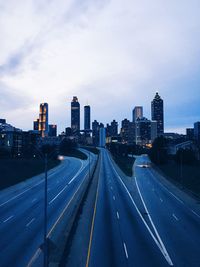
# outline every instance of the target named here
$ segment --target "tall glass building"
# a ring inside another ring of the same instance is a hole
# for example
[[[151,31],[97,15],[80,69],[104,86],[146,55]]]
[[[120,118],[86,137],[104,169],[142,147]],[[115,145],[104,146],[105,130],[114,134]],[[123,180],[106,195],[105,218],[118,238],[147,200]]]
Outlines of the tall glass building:
[[[133,108],[132,119],[133,123],[134,122],[139,118],[139,119],[143,118],[143,107],[141,106],[135,106],[134,110]]]
[[[91,118],[90,120],[91,114],[91,110],[89,105],[85,105],[87,106],[84,106],[84,130],[90,130],[91,121],[90,123]]]
[[[157,121],[157,134],[158,136],[163,135],[164,131],[164,106],[163,101],[159,95],[157,91],[156,94],[152,102],[151,103],[151,111],[152,121]]]
[[[48,104],[46,103],[42,103],[40,104],[39,121],[39,130],[41,134],[42,137],[44,137],[48,136]]]
[[[72,133],[74,136],[78,136],[80,131],[80,105],[78,101],[78,98],[75,96],[74,96],[71,103],[71,125]]]

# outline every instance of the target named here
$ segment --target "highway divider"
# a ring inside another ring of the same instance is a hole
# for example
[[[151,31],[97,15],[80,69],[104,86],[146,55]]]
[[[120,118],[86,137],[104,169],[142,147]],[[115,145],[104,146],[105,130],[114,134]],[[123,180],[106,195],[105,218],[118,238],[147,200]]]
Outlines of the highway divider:
[[[73,230],[73,226],[76,221],[78,217],[80,208],[83,202],[91,183],[98,164],[99,158],[99,154],[95,163],[91,168],[90,174],[90,178],[88,173],[86,174],[82,182],[77,189],[68,203],[52,228],[48,235],[48,255],[49,267],[55,267],[59,266],[61,260],[67,243],[69,240]]]

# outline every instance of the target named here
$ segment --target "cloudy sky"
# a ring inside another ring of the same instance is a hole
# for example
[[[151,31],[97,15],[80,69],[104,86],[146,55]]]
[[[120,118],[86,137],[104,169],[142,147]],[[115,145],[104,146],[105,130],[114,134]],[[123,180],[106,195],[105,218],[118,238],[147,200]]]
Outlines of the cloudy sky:
[[[74,95],[78,95],[82,113],[84,104],[90,103],[92,110],[92,120],[96,119],[105,123],[115,119],[120,122],[125,118],[131,119],[131,111],[135,105],[144,105],[144,116],[150,118],[150,103],[157,90],[164,100],[165,110],[165,127],[166,131],[184,132],[184,128],[192,126],[194,121],[200,120],[200,0],[195,0],[71,0],[0,0],[0,118],[6,118],[9,123],[25,130],[32,128],[32,122],[38,115],[40,102],[49,102],[50,122],[58,124],[59,132],[70,125],[70,101]]]

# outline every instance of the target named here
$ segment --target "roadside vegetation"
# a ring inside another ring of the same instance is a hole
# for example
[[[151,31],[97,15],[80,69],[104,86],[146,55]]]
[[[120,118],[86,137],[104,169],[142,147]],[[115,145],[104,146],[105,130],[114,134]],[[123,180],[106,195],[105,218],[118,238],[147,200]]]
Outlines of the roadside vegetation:
[[[95,147],[91,146],[82,146],[80,147],[91,152],[97,155],[99,154],[99,149]]]
[[[14,159],[0,159],[0,190],[18,183],[23,181],[34,176],[44,172],[44,160],[38,159],[27,159],[18,158]],[[48,169],[52,169],[60,163],[60,161],[55,159],[52,159],[48,161]]]
[[[63,140],[60,145],[59,151],[61,155],[72,157],[74,157],[78,158],[82,160],[87,160],[87,155],[79,150],[78,149],[77,144],[72,141],[67,139],[63,139]]]
[[[194,151],[190,149],[179,149],[176,154],[177,155],[172,156],[167,154],[167,149],[166,151],[167,144],[167,140],[163,137],[158,137],[154,142],[152,148],[149,152],[149,155],[152,161],[164,175],[168,179],[183,188],[190,191],[194,194],[200,197],[200,162],[196,159]]]
[[[126,175],[132,177],[133,175],[133,166],[135,159],[133,155],[138,153],[136,152],[138,152],[135,146],[128,146],[124,144],[114,143],[112,143],[107,146],[114,160],[119,167],[124,173]]]
[[[65,156],[75,157],[84,160],[88,159],[86,155],[77,149],[77,145],[73,142],[69,140],[65,139],[61,143],[59,147],[52,145],[44,145],[39,148],[33,146],[28,147],[20,156],[14,156],[11,151],[10,153],[6,150],[4,148],[0,148],[0,190],[8,187],[23,181],[44,172],[45,165],[44,162],[45,154],[47,155],[48,161],[48,170],[52,169],[60,163],[60,160],[58,160],[58,155],[61,154]]]

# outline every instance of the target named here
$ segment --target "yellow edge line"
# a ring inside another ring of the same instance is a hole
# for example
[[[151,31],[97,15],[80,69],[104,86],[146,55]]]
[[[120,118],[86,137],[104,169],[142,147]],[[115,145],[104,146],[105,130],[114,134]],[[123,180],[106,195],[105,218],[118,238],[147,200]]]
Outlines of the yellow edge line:
[[[94,226],[95,217],[96,213],[97,202],[99,190],[99,179],[98,181],[98,185],[97,189],[95,202],[93,216],[91,228],[90,235],[90,239],[89,241],[88,252],[86,266],[87,267],[89,266],[90,257],[91,249],[92,241]]]
[[[47,236],[48,238],[58,223],[65,212],[69,206],[76,194],[79,189],[82,185],[85,180],[85,178],[88,174],[87,172],[86,175],[84,177],[82,182],[77,189],[70,200],[67,204],[66,206],[58,218],[49,232]],[[31,259],[27,265],[27,267],[33,266],[32,265],[41,252],[41,250],[42,249],[38,248]]]

